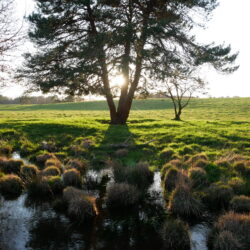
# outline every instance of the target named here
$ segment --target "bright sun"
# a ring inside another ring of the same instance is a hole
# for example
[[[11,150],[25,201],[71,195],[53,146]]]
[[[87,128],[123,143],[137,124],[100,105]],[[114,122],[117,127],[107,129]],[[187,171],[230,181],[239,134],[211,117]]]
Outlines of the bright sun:
[[[121,75],[117,75],[113,77],[110,82],[111,87],[122,87],[122,86],[125,82],[125,80],[123,76]]]

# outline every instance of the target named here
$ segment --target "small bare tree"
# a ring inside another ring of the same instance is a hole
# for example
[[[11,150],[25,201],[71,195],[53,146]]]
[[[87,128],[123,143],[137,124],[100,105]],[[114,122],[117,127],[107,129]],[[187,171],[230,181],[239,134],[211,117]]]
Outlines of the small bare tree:
[[[15,0],[0,0],[0,85],[3,85],[3,82],[6,78],[11,69],[10,59],[13,55],[13,52],[17,47],[20,44],[22,36],[21,32],[22,28],[22,24],[18,25],[18,21],[15,17],[14,14]]]
[[[189,103],[194,94],[204,94],[206,93],[206,89],[207,83],[198,76],[192,71],[186,72],[187,73],[182,73],[178,71],[176,71],[165,83],[166,88],[166,92],[165,93],[167,97],[171,99],[174,107],[175,116],[173,120],[181,121],[181,115],[183,110]]]

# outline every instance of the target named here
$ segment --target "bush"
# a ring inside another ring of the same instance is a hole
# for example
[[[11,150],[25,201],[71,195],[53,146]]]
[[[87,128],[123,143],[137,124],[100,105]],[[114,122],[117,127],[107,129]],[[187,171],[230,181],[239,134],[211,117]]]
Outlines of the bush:
[[[213,184],[208,188],[207,193],[206,201],[211,210],[215,210],[226,209],[229,207],[230,200],[231,200],[234,194],[234,193],[231,187],[227,185],[219,184]]]
[[[14,174],[18,175],[20,174],[21,166],[25,163],[21,160],[16,160],[12,159],[8,160],[6,159],[1,159],[0,164],[0,170],[6,174]]]
[[[169,219],[164,224],[161,233],[163,241],[164,249],[179,250],[189,250],[191,244],[188,230],[189,231],[188,227],[185,223],[178,219],[177,220]]]
[[[107,193],[106,200],[107,207],[110,211],[115,212],[127,211],[134,208],[138,205],[139,201],[140,194],[138,190],[133,186],[126,183],[114,183],[107,189]]]
[[[66,202],[67,202],[68,206],[68,216],[74,220],[76,220],[79,222],[83,222],[91,220],[96,214],[96,212],[94,204],[94,199],[90,197],[85,195],[82,191],[72,187],[68,187],[63,190],[63,197]]]
[[[230,207],[234,212],[241,213],[250,213],[250,197],[242,195],[238,196],[234,196],[232,200],[230,202]]]
[[[190,188],[188,185],[182,184],[183,185],[178,185],[171,195],[169,199],[169,201],[168,210],[173,214],[177,216],[179,216],[183,218],[199,218],[202,214],[202,209],[203,207],[201,202],[195,198],[193,196]]]
[[[38,168],[34,165],[24,165],[21,167],[21,171],[20,172],[22,177],[26,179],[31,179],[36,177],[39,172]]]
[[[86,172],[87,168],[87,164],[86,162],[75,159],[71,159],[73,160],[69,160],[65,168],[65,169],[69,170],[70,169],[75,169],[79,171],[81,175],[84,175]]]
[[[82,181],[81,176],[79,171],[75,169],[68,169],[70,170],[66,170],[63,175],[63,182],[65,186],[71,186],[80,187],[82,183]]]
[[[145,191],[153,182],[153,176],[154,176],[153,172],[149,170],[149,167],[147,163],[139,162],[137,165],[128,167],[116,166],[114,168],[114,177],[117,183],[118,182],[122,182],[130,184],[135,186],[140,190]]]
[[[206,172],[204,169],[196,167],[189,169],[188,174],[188,175],[192,182],[194,188],[202,188],[207,186],[208,182],[208,180]]]
[[[239,250],[250,249],[250,214],[239,214],[231,212],[226,214],[221,216],[220,216],[209,236],[208,244],[210,249],[217,250]]]
[[[42,171],[42,174],[45,176],[57,176],[61,174],[59,169],[56,167],[48,167],[46,168]]]
[[[11,174],[9,175],[5,175],[0,178],[0,193],[4,196],[6,197],[11,196],[19,196],[22,192],[23,188],[23,184],[21,178],[15,175]]]

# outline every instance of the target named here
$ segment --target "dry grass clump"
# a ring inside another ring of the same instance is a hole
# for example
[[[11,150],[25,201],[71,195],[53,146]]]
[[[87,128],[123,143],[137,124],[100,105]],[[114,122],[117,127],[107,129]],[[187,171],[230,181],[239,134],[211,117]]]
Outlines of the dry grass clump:
[[[250,249],[250,214],[239,214],[230,212],[221,216],[215,224],[213,229],[210,234],[208,244],[210,249],[217,250],[241,250]]]
[[[169,199],[169,201],[168,210],[173,214],[180,217],[185,218],[198,218],[202,215],[203,209],[202,203],[197,199],[193,197],[191,190],[191,189],[188,185],[184,184],[179,184],[176,188],[172,193]]]
[[[17,196],[21,194],[23,189],[23,184],[21,178],[13,174],[8,174],[10,175],[5,175],[0,178],[0,193],[4,196]]]
[[[250,213],[250,197],[242,195],[238,196],[234,196],[230,202],[230,207],[234,212],[239,213]]]
[[[202,188],[207,186],[208,182],[207,174],[205,170],[201,168],[195,167],[194,168],[190,168],[188,171],[188,175],[192,182],[193,187],[196,188]]]
[[[87,164],[86,162],[75,159],[71,159],[73,160],[69,160],[65,168],[67,170],[71,169],[75,169],[79,171],[81,175],[84,175],[86,172],[87,168]]]
[[[48,167],[43,170],[42,173],[44,176],[57,176],[61,174],[60,170],[56,167],[52,166],[53,167]]]
[[[45,168],[50,167],[56,167],[60,170],[61,174],[63,172],[62,163],[56,158],[51,158],[47,160],[46,160],[45,164]]]
[[[113,212],[118,212],[127,211],[133,208],[138,205],[140,197],[140,194],[138,190],[133,186],[126,183],[113,183],[107,190],[106,202],[107,206],[108,209]]]
[[[38,166],[32,165],[23,165],[21,168],[20,172],[22,177],[26,179],[31,179],[36,177],[39,172],[38,168],[36,167]]]
[[[68,206],[67,212],[69,217],[80,222],[84,222],[88,221],[92,219],[96,216],[97,212],[95,208],[94,202],[94,198],[85,195],[82,191],[77,189],[73,187],[68,187],[63,190],[63,199],[67,202]]]
[[[222,209],[227,209],[229,206],[230,200],[233,198],[234,194],[233,190],[230,186],[222,184],[218,183],[220,184],[213,184],[208,188],[207,193],[206,201],[211,210],[215,210],[216,211]]]
[[[161,232],[162,239],[163,241],[164,249],[175,250],[189,250],[191,244],[188,230],[189,230],[187,225],[182,221],[178,219],[174,220],[173,219],[169,219],[164,223],[163,228]]]
[[[25,163],[21,160],[10,159],[10,160],[5,158],[1,158],[0,163],[0,171],[1,171],[6,174],[14,174],[19,175],[20,173],[21,166]]]
[[[71,186],[80,187],[82,183],[82,179],[79,171],[75,169],[68,169],[70,170],[66,170],[63,175],[63,182],[65,186]]]

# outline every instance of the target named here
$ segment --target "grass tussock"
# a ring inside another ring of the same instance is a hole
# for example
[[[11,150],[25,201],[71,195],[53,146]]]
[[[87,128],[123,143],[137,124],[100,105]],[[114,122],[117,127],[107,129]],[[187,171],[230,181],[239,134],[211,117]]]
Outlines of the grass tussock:
[[[82,180],[81,175],[79,171],[75,169],[67,169],[69,170],[65,170],[65,173],[64,171],[62,178],[63,176],[63,182],[65,186],[69,186],[80,187],[82,183]]]
[[[190,168],[188,171],[188,175],[191,180],[193,187],[198,189],[206,187],[208,184],[208,180],[206,171],[204,169],[197,167],[193,167],[195,168]]]
[[[1,171],[6,174],[14,174],[18,175],[20,174],[21,166],[25,164],[24,163],[22,160],[18,160],[12,159],[1,158],[0,161],[0,171]]]
[[[138,190],[133,186],[126,183],[115,183],[108,187],[106,197],[106,204],[109,211],[114,212],[118,212],[127,211],[132,209],[136,207],[139,203],[140,198],[140,194]]]
[[[169,212],[170,212],[176,216],[186,219],[194,218],[198,218],[201,217],[202,213],[204,210],[204,208],[200,200],[196,199],[193,195],[191,189],[188,185],[181,183],[180,183],[172,193],[170,196],[169,201],[168,208]]]
[[[67,210],[68,216],[74,220],[81,223],[84,222],[89,221],[95,217],[97,212],[95,208],[95,202],[93,198],[86,195],[80,190],[73,187],[68,187],[63,190],[63,197],[67,204],[68,209]]]
[[[67,170],[71,169],[75,169],[81,173],[81,175],[84,175],[86,173],[87,169],[87,162],[82,160],[74,159],[72,159],[68,161],[65,168]]]
[[[0,178],[0,192],[3,196],[7,197],[8,196],[18,196],[22,193],[23,187],[23,183],[20,177],[17,176],[13,174],[7,174],[9,175],[5,175]]]
[[[250,197],[242,195],[238,196],[234,196],[230,202],[230,207],[234,212],[239,213],[250,213]]]
[[[62,174],[63,170],[62,163],[56,158],[51,158],[47,160],[46,160],[45,164],[45,168],[51,167],[55,167],[59,169]]]
[[[182,221],[178,219],[174,220],[172,219],[168,219],[164,224],[161,232],[164,248],[164,249],[179,250],[189,250],[190,248],[190,244],[191,244],[188,230],[188,226]]]
[[[121,183],[128,183],[128,184],[136,186],[139,190],[144,191],[153,183],[153,173],[149,168],[149,167],[148,163],[144,162],[140,162],[133,166],[122,166],[118,164],[115,164],[113,168],[114,177],[116,182]]]
[[[44,176],[57,176],[61,174],[60,170],[56,167],[54,166],[50,166],[52,167],[48,167],[43,170],[42,173]]]
[[[228,209],[229,205],[230,202],[234,195],[233,189],[229,186],[224,184],[218,183],[219,184],[215,183],[217,184],[213,184],[208,188],[207,192],[207,196],[205,201],[210,209],[214,211],[219,211],[224,209]]]
[[[210,234],[208,244],[210,249],[217,250],[244,250],[250,248],[250,214],[239,214],[230,212],[221,216],[215,224],[213,229]]]
[[[21,167],[21,171],[20,171],[22,178],[26,179],[27,180],[32,179],[36,177],[37,177],[37,176],[39,172],[39,168],[38,170],[37,166],[33,165],[24,165]]]

